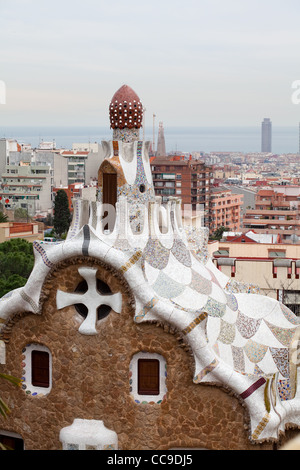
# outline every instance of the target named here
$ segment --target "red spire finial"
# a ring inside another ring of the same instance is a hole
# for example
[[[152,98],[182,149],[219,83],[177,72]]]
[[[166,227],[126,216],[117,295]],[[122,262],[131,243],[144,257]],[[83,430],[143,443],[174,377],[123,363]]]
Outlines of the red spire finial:
[[[109,107],[110,121],[110,125],[112,129],[120,128],[118,129],[130,128],[139,128],[142,126],[143,112],[143,107],[138,96],[130,86],[124,85],[114,94]]]

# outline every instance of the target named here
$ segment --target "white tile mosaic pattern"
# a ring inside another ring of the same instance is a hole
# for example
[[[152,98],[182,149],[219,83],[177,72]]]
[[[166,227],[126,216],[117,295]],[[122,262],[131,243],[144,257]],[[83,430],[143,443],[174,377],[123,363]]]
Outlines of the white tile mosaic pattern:
[[[287,423],[300,427],[300,392],[294,379],[297,365],[293,351],[298,349],[299,329],[299,319],[283,305],[273,299],[260,295],[253,285],[235,283],[216,268],[207,255],[207,231],[198,232],[182,229],[177,210],[179,200],[171,199],[166,208],[167,218],[170,222],[168,239],[159,231],[157,217],[160,204],[153,199],[152,189],[143,199],[143,232],[134,232],[130,220],[132,210],[131,203],[137,204],[136,182],[144,181],[152,188],[142,167],[149,165],[142,152],[143,145],[138,142],[131,147],[135,153],[131,161],[140,162],[133,187],[127,186],[124,195],[120,193],[116,209],[116,220],[113,233],[104,232],[98,219],[102,201],[90,205],[90,221],[85,221],[87,201],[78,201],[74,215],[74,219],[66,241],[51,247],[34,242],[36,262],[33,271],[25,287],[0,300],[0,331],[13,313],[22,310],[39,314],[39,298],[45,278],[55,264],[74,256],[88,256],[98,258],[121,272],[131,288],[136,302],[135,321],[139,323],[156,320],[163,323],[169,323],[181,331],[193,352],[195,360],[194,382],[221,384],[243,399],[251,420],[251,440],[276,439]],[[197,233],[201,233],[197,244]]]

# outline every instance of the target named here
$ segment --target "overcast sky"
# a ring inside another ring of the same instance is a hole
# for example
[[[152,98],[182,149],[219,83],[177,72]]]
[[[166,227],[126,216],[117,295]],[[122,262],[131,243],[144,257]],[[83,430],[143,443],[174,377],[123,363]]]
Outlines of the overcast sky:
[[[126,83],[136,91],[146,109],[146,125],[151,123],[153,112],[167,126],[236,126],[243,125],[258,126],[264,117],[270,117],[274,125],[297,125],[300,120],[300,106],[292,103],[292,83],[300,78],[300,0],[152,0],[148,2],[137,0],[0,0],[0,80],[6,84],[6,104],[0,104],[0,126],[15,125],[109,126],[108,107],[111,97],[120,86]]]

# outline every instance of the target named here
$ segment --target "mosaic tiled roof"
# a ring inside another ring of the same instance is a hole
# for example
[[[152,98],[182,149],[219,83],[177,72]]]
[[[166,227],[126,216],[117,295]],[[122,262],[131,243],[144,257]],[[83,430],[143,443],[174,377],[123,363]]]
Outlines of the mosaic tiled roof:
[[[200,243],[201,235],[199,230],[198,238],[183,227],[179,209],[181,200],[171,199],[164,209],[152,198],[144,201],[143,210],[140,216],[143,220],[142,229],[138,232],[134,231],[131,218],[129,194],[120,194],[117,202],[115,227],[111,232],[104,230],[101,218],[101,201],[90,203],[82,199],[74,201],[74,216],[66,241],[52,246],[34,242],[35,266],[26,285],[1,299],[0,304],[0,331],[15,312],[21,310],[41,314],[40,297],[45,278],[57,264],[75,256],[86,256],[99,259],[114,270],[120,272],[128,284],[135,300],[134,322],[157,322],[171,325],[181,333],[193,353],[195,365],[194,384],[217,384],[227,388],[243,401],[249,413],[251,425],[250,438],[255,442],[271,439],[277,439],[288,423],[300,427],[300,393],[297,382],[299,319],[286,307],[274,299],[261,295],[251,286],[234,282],[218,270],[210,258],[201,254],[207,247]],[[165,210],[166,230],[162,232],[159,225],[159,213]],[[136,144],[132,149],[139,150]],[[97,334],[95,329],[90,334]],[[57,308],[64,308],[58,304]]]

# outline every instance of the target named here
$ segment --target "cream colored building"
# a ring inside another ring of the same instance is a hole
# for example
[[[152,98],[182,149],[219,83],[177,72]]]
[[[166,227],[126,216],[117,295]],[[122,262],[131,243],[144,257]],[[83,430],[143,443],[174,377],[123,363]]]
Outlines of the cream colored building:
[[[21,161],[16,165],[6,165],[5,172],[1,176],[0,195],[2,204],[5,204],[5,208],[9,210],[14,210],[18,208],[22,208],[27,210],[30,216],[34,216],[38,211],[43,212],[49,212],[52,208],[51,173],[51,169],[50,165],[37,165],[30,162],[25,162]]]
[[[281,301],[296,313],[300,315],[300,244],[277,244],[255,243],[235,243],[214,241],[209,244],[209,252],[219,270],[236,281],[249,284],[258,287],[261,293]]]

